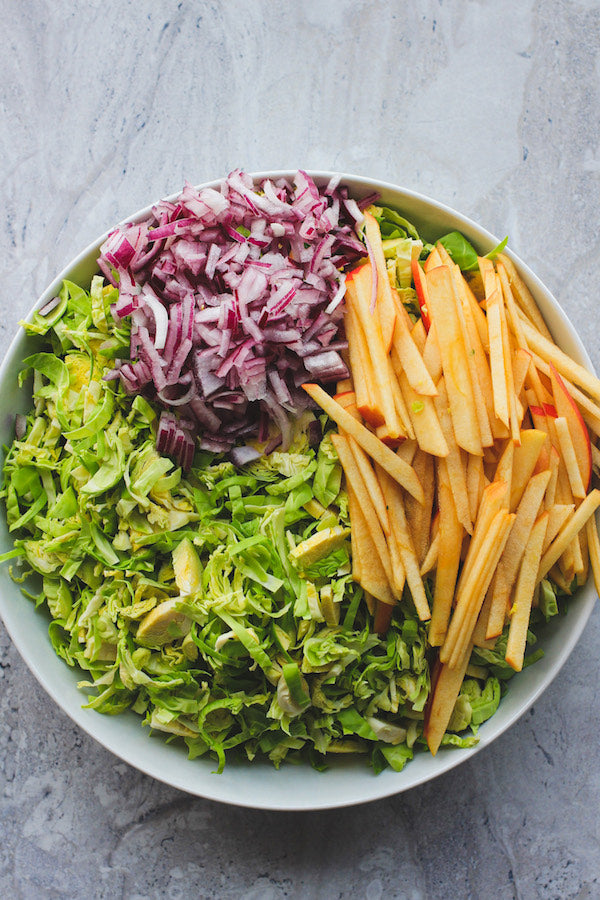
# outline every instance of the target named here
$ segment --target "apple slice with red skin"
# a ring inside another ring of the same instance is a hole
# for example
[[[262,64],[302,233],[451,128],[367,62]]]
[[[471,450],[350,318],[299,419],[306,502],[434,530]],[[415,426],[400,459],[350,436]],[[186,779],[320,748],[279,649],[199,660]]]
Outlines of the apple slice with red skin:
[[[411,268],[413,281],[418,300],[424,327],[428,333],[431,324],[429,314],[428,304],[427,287],[423,271],[417,259],[413,257],[411,263]]]
[[[393,607],[377,599],[373,628],[376,633],[381,636],[386,634],[391,623]]]
[[[366,260],[357,266],[353,269],[346,273],[345,282],[347,283],[353,280],[358,273],[359,273],[361,269],[368,265],[369,261]]]
[[[375,432],[377,436],[382,442],[392,449],[396,449],[406,440],[406,436],[403,435],[396,437],[391,436],[388,431],[385,423],[375,428]]]
[[[550,363],[550,378],[554,402],[558,416],[563,417],[567,420],[570,435],[572,439],[581,476],[586,493],[590,487],[592,472],[592,459],[591,444],[588,430],[580,411],[575,401],[568,390],[561,376],[552,363]]]

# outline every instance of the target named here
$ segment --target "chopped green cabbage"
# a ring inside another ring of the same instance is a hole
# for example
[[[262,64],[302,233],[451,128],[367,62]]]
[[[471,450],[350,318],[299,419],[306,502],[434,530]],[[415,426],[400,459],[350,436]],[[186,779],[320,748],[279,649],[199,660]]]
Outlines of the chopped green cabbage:
[[[148,728],[186,742],[191,760],[209,753],[221,771],[231,753],[268,757],[275,766],[301,755],[319,770],[333,753],[364,753],[376,773],[387,765],[399,773],[422,743],[424,712],[431,688],[426,628],[416,617],[408,589],[384,638],[373,633],[361,588],[352,581],[347,493],[326,417],[320,419],[324,434],[318,448],[309,447],[305,426],[315,417],[309,412],[300,417],[289,453],[274,452],[240,469],[221,456],[199,451],[187,476],[155,448],[156,413],[142,396],[127,397],[120,384],[102,379],[114,358],[127,356],[130,338],[126,324],[114,321],[110,311],[118,292],[95,276],[89,293],[65,281],[59,303],[46,318],[37,313],[24,327],[41,342],[39,351],[26,359],[19,381],[31,388],[33,403],[24,432],[6,452],[1,493],[15,546],[0,561],[11,561],[11,573],[26,595],[50,614],[49,638],[56,653],[78,671],[91,708],[108,715],[133,710]],[[443,744],[463,747],[475,744],[477,727],[497,710],[503,682],[514,673],[504,660],[506,633],[492,650],[476,649],[472,660],[486,671],[485,681],[466,678]],[[410,292],[409,266],[417,235],[412,226],[391,210],[376,209],[399,290]],[[540,593],[539,620],[558,613],[555,588],[545,579]]]
[[[121,357],[129,343],[126,326],[115,324],[109,311],[117,292],[95,277],[89,294],[67,281],[51,323],[38,316],[25,327],[45,344],[24,362],[23,383],[33,374],[33,405],[23,437],[14,441],[6,456],[2,492],[16,549],[1,559],[12,559],[16,579],[29,575],[27,593],[50,611],[49,637],[57,654],[81,672],[80,684],[91,708],[110,715],[132,708],[149,728],[186,742],[191,758],[210,753],[221,770],[229,753],[241,750],[250,759],[263,754],[279,766],[284,759],[304,754],[320,769],[329,750],[367,752],[376,768],[385,763],[397,769],[413,754],[407,743],[388,748],[375,735],[365,720],[390,716],[408,726],[421,713],[430,687],[424,627],[417,622],[408,602],[399,608],[385,639],[371,633],[361,589],[352,582],[347,507],[340,464],[326,428],[321,444],[313,450],[300,429],[289,453],[275,452],[240,470],[222,457],[198,453],[188,476],[155,450],[156,415],[143,397],[131,398],[104,377],[118,346]],[[314,536],[320,552],[302,556],[305,567],[295,564],[293,551]],[[279,703],[277,688],[283,678],[297,707]]]

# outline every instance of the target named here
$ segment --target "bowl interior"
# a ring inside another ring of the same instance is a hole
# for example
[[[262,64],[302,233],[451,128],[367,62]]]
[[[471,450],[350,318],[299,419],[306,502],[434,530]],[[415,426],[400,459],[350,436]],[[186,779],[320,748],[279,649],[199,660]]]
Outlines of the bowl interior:
[[[480,728],[480,745],[468,750],[441,749],[435,758],[420,752],[401,774],[387,769],[376,777],[362,760],[338,759],[326,773],[317,773],[308,766],[284,766],[277,772],[269,762],[229,762],[221,775],[214,774],[215,763],[206,758],[188,761],[185,748],[165,743],[161,737],[150,737],[134,712],[112,717],[82,708],[87,696],[77,688],[78,673],[68,668],[55,654],[48,638],[48,617],[23,597],[6,564],[0,567],[0,612],[11,637],[31,671],[54,700],[82,728],[118,757],[157,779],[192,794],[232,804],[265,809],[300,810],[341,807],[381,798],[414,787],[465,761],[513,724],[531,705],[552,680],[573,649],[592,610],[596,597],[591,581],[576,594],[565,618],[546,627],[541,642],[546,656],[512,680],[496,714]],[[356,198],[378,190],[384,202],[401,210],[427,240],[456,229],[462,232],[484,254],[499,242],[494,236],[470,220],[452,210],[421,195],[390,185],[352,176],[341,177]],[[35,341],[18,332],[0,369],[0,444],[10,444],[14,435],[14,413],[27,411],[31,403],[27,391],[18,389],[17,378],[24,358],[33,351]],[[572,326],[548,290],[518,258],[510,254],[532,292],[557,343],[577,361],[591,368],[591,363]],[[96,260],[104,235],[81,253],[52,283],[35,305],[37,309],[55,295],[64,277],[87,286],[96,270]],[[0,518],[0,553],[13,548],[3,514]],[[312,173],[319,182],[329,180],[330,173]],[[129,221],[144,218],[150,207],[130,217]]]

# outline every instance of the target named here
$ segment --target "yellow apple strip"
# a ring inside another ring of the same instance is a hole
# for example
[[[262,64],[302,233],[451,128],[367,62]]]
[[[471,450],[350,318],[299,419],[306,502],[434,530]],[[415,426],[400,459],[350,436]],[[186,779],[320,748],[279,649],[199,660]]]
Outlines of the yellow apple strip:
[[[444,379],[442,377],[438,383],[438,396],[434,398],[434,402],[440,425],[449,449],[446,459],[449,480],[458,517],[468,533],[472,533],[473,528],[470,511],[465,468],[461,450],[457,443],[449,409],[449,402]]]
[[[496,274],[493,262],[489,259],[485,257],[478,257],[478,263],[484,289],[486,303],[497,288],[496,281]]]
[[[581,575],[585,569],[585,565],[583,560],[581,544],[579,538],[581,533],[581,529],[571,543],[571,545],[573,556],[573,574],[577,576]]]
[[[436,247],[443,265],[448,267],[454,284],[456,299],[456,308],[466,351],[466,359],[469,369],[474,398],[475,408],[483,447],[491,446],[494,440],[490,426],[490,414],[493,415],[493,406],[491,392],[491,381],[485,354],[467,293],[469,291],[460,269],[453,261],[442,244],[438,243]],[[486,332],[485,316],[473,298],[476,309],[483,322],[483,328]],[[489,386],[489,397],[487,392]]]
[[[518,444],[520,433],[520,421],[519,414],[517,410],[517,396],[515,391],[514,376],[512,366],[513,351],[511,345],[509,333],[506,318],[506,314],[500,282],[496,275],[496,281],[498,285],[499,303],[501,316],[502,338],[508,401],[509,405],[509,414],[511,435],[514,442]]]
[[[435,245],[435,251],[439,256],[439,260],[438,264],[447,266],[452,268],[455,264],[452,258],[441,241],[437,241]]]
[[[497,441],[494,447],[484,449],[484,469],[489,477],[493,479],[493,472],[497,466],[500,458],[503,445],[503,442]],[[504,437],[508,437],[507,433]]]
[[[387,500],[391,526],[393,534],[399,549],[406,576],[406,580],[420,621],[427,621],[431,615],[418,561],[411,538],[406,518],[402,494],[397,483],[393,480],[385,470],[379,468],[377,473]]]
[[[557,435],[561,453],[565,466],[573,495],[576,499],[582,499],[587,495],[582,481],[581,474],[568,424],[566,418],[559,416],[554,421],[554,425]]]
[[[366,367],[361,350],[361,342],[356,332],[360,327],[356,319],[356,314],[350,306],[346,306],[344,313],[344,324],[348,341],[348,354],[356,396],[356,405],[360,408],[365,409],[371,407],[371,398],[369,394],[369,387],[366,375]]]
[[[502,354],[502,366],[503,374],[506,384],[506,403],[507,421],[501,414],[499,417],[503,423],[509,427],[514,442],[519,443],[519,426],[515,393],[514,378],[512,368],[512,352],[509,335],[501,280],[495,272],[492,262],[488,259],[479,257],[478,261],[484,284],[489,329],[490,306],[492,305],[492,325],[495,334],[498,326],[501,332]],[[502,375],[499,370],[500,362],[497,344],[490,343],[490,363],[496,367],[496,375],[495,388],[499,388]]]
[[[421,503],[424,499],[423,490],[418,478],[411,466],[397,455],[362,424],[358,422],[345,410],[325,391],[318,384],[303,384],[303,388],[311,398],[341,429],[354,438],[370,457],[389,473],[392,477],[396,481]]]
[[[559,559],[559,566],[565,577],[570,583],[576,573],[583,571],[583,561],[581,557],[581,548],[576,534],[566,548]],[[555,500],[562,504],[572,504],[574,500],[570,482],[563,457],[558,452],[558,464]],[[553,450],[560,447],[554,419],[552,416],[547,416],[546,421],[548,432],[553,444]]]
[[[581,556],[583,561],[583,567],[581,571],[577,573],[577,583],[579,587],[588,581],[590,563],[587,530],[587,522],[586,527],[580,530],[578,536],[578,540],[580,547]]]
[[[512,260],[504,253],[498,255],[498,262],[502,264],[507,272],[509,281],[517,301],[521,309],[541,334],[545,336],[548,340],[553,340],[551,335],[533,297],[517,272]]]
[[[410,384],[404,371],[400,371],[398,377],[399,383],[414,434],[420,448],[433,456],[448,456],[449,448],[440,425],[433,398],[425,395],[421,396],[416,393]],[[392,356],[396,369],[396,361],[393,347]]]
[[[371,594],[367,591],[363,589],[363,594],[366,605],[370,615],[374,616],[378,602],[376,598]]]
[[[337,382],[336,387],[336,394],[339,394],[349,392],[354,392],[354,388],[353,383],[351,378],[347,378]]]
[[[344,321],[348,343],[349,362],[356,394],[356,403],[359,413],[374,425],[383,424],[384,419],[382,413],[376,413],[370,389],[368,350],[360,322],[352,305],[348,303],[345,307]]]
[[[438,467],[439,538],[440,542],[436,572],[432,613],[429,629],[429,641],[432,646],[440,646],[444,641],[451,612],[460,562],[464,528],[458,519],[451,489],[445,460],[439,460]]]
[[[524,552],[530,538],[531,532],[543,502],[544,496],[551,472],[547,470],[532,477],[527,486],[517,509],[515,519],[503,553],[494,576],[492,600],[485,639],[497,638],[502,632],[506,615],[509,608],[510,594],[518,572]]]
[[[534,471],[543,446],[548,438],[546,433],[537,429],[523,429],[520,434],[521,445],[515,447],[513,466],[513,476],[511,484],[510,501],[510,509],[514,510],[518,505],[525,489]]]
[[[514,356],[513,372],[515,395],[515,403],[517,410],[517,418],[520,425],[524,414],[524,410],[518,399],[524,386],[524,382],[531,365],[531,354],[521,327],[521,322],[504,267],[499,262],[498,270],[507,317],[507,323],[514,334],[517,346]],[[533,373],[535,387],[542,398],[539,391],[540,383],[535,369]]]
[[[331,439],[338,454],[347,482],[355,494],[357,502],[365,519],[369,533],[389,585],[393,584],[390,555],[383,531],[369,493],[355,459],[350,448],[348,438],[338,435],[332,435]],[[363,576],[366,563],[366,559],[361,550],[361,567]],[[377,596],[369,587],[370,592]]]
[[[482,345],[486,352],[489,348],[486,320],[485,314],[476,299],[470,287],[466,281],[458,265],[453,262],[445,249],[439,242],[436,247],[440,255],[442,265],[448,265],[451,271],[457,291],[458,296],[462,304],[464,313],[466,318],[468,312],[473,320],[479,336]]]
[[[518,576],[510,618],[510,625],[505,658],[509,665],[516,671],[522,671],[532,602],[536,585],[536,581],[549,514],[546,512],[541,515],[532,528]]]
[[[573,382],[592,396],[596,401],[600,401],[600,380],[586,369],[574,361],[555,344],[545,338],[529,323],[522,319],[523,329],[530,348],[536,353],[547,363],[552,363],[561,375]]]
[[[378,480],[372,467],[371,461],[366,453],[356,442],[352,437],[348,437],[348,444],[364,482],[380,522],[383,531],[386,536],[390,535],[390,525],[385,500]]]
[[[406,579],[406,573],[402,559],[399,545],[393,530],[387,539],[387,543],[390,556],[392,583],[391,587],[395,597],[400,598],[402,597],[403,590]]]
[[[514,521],[515,515],[501,510],[494,517],[481,542],[481,552],[475,557],[467,578],[463,583],[457,596],[456,605],[445,640],[440,652],[440,659],[452,667],[457,667],[471,639],[487,591]]]
[[[396,450],[396,455],[410,466],[412,466],[415,456],[419,448],[415,439],[407,439],[399,445],[399,446]]]
[[[590,517],[586,524],[586,529],[588,542],[589,556],[597,594],[600,596],[600,540],[598,535],[597,524],[594,517]]]
[[[354,498],[349,507],[352,527],[352,533],[356,532],[356,544],[359,549],[360,566],[359,570],[360,578],[353,576],[363,588],[367,599],[367,594],[388,605],[394,605],[396,600],[386,576],[359,502],[350,487],[349,496]],[[368,604],[371,615],[374,611],[373,605]]]
[[[393,345],[402,363],[403,368],[409,382],[416,393],[434,396],[437,392],[434,382],[413,339],[409,326],[402,315],[398,313],[396,317],[396,322],[393,334]],[[395,306],[405,312],[401,302],[397,295],[392,293]]]
[[[562,527],[573,513],[575,508],[575,504],[555,504],[550,508],[546,507],[549,517],[542,551],[544,554]]]
[[[591,448],[593,464],[595,470],[600,470],[600,450],[592,441]]]
[[[468,452],[478,455],[482,454],[481,435],[478,422],[467,354],[464,342],[453,279],[448,267],[442,266],[430,270],[426,275],[429,297],[429,308],[431,319],[435,324],[453,426],[457,444]]]
[[[358,422],[363,423],[363,418],[358,409],[356,402],[356,393],[353,391],[349,391],[341,394],[337,393],[334,396],[334,400],[344,409],[352,415]]]
[[[476,332],[471,336],[460,302],[457,306],[463,332],[465,346],[467,353],[466,357],[472,386],[476,414],[480,435],[481,447],[488,447],[493,445],[494,439],[486,406],[486,400],[480,379],[481,371],[479,365],[479,359],[477,355],[477,349],[472,338],[476,340],[478,348],[483,352]]]
[[[437,329],[433,321],[427,334],[425,346],[423,353],[423,360],[434,382],[437,383],[442,374],[442,362],[437,334]]]
[[[410,415],[399,382],[399,374],[402,370],[401,365],[397,369],[394,363],[394,349],[392,346],[392,357],[387,357],[389,388],[393,397],[393,401],[403,434],[411,439],[415,440],[415,434]]]
[[[391,290],[385,259],[380,230],[377,220],[369,212],[365,210],[365,233],[370,245],[376,263],[377,283],[377,311],[381,325],[381,331],[386,354],[389,353],[392,341],[396,316],[396,312]],[[375,277],[375,273],[371,272],[371,277]]]
[[[481,498],[483,465],[483,458],[469,455],[467,462],[466,479],[469,504],[470,517],[472,521],[476,520]]]
[[[370,309],[370,285],[371,269],[370,264],[366,264],[356,271],[352,279],[347,282],[346,295],[346,305],[352,305],[360,322],[365,336],[372,365],[370,371],[373,386],[377,391],[377,399],[387,425],[392,435],[400,436],[402,432],[398,420],[393,396],[389,389],[387,354],[384,343],[379,322]]]
[[[411,332],[413,340],[419,351],[422,357],[424,353],[427,337],[427,333],[422,318],[419,318],[414,325]],[[438,379],[433,379],[434,383]]]
[[[518,371],[513,371],[514,399],[510,394],[511,413],[512,419],[511,428],[514,440],[516,437],[516,430],[521,424],[525,411],[519,399],[530,365],[531,357],[527,342],[523,334],[519,315],[509,283],[505,268],[500,262],[497,268],[506,314],[504,324],[505,341],[509,340],[508,325],[513,333],[518,347],[514,355],[514,365],[518,366]],[[534,371],[534,383],[541,400],[540,383],[536,371]]]
[[[436,568],[438,560],[441,540],[439,530],[435,537],[430,544],[427,554],[420,567],[420,573],[421,577],[424,577]]]
[[[537,581],[541,581],[559,559],[574,538],[600,505],[600,490],[594,489],[589,493],[562,528],[555,539],[542,557],[538,574]]]
[[[502,321],[500,301],[500,296],[497,290],[486,298],[487,310],[487,318],[490,352],[490,366],[492,382],[495,414],[505,426],[509,428],[509,404],[505,371],[504,350],[502,332]]]
[[[500,279],[504,300],[506,307],[508,321],[512,330],[513,330],[518,347],[523,350],[528,351],[528,345],[521,327],[521,321],[515,299],[510,284],[508,275],[505,267],[502,262],[497,262],[497,272]]]
[[[431,251],[424,264],[424,269],[427,274],[431,269],[444,265],[442,259],[440,255],[439,248],[441,245],[438,243]]]
[[[548,574],[550,579],[567,595],[572,595],[571,584],[574,577],[566,578],[565,577],[559,567],[556,565],[551,568]]]
[[[483,328],[485,332],[485,344],[483,343],[472,305],[466,297],[467,286],[459,268],[455,265],[453,272],[455,283],[461,304],[466,333],[465,344],[468,349],[468,358],[472,366],[471,371],[475,398],[482,408],[478,414],[483,446],[491,446],[494,437],[493,428],[495,417],[493,398],[493,390],[490,370],[485,348],[489,346],[486,318],[483,312],[474,299],[475,306],[483,321]]]
[[[496,638],[489,640],[485,638],[492,600],[493,586],[492,580],[485,597],[481,609],[473,634],[473,641],[474,645],[480,648],[491,649],[495,648]]]
[[[439,668],[434,675],[434,681],[432,689],[431,701],[426,713],[424,729],[424,734],[431,754],[435,756],[438,750],[449,723],[465,676],[472,650],[472,644],[466,648],[459,665],[454,668],[450,668],[443,664],[438,664]]]
[[[515,446],[512,441],[507,441],[505,448],[497,464],[494,476],[494,482],[503,482],[507,485],[506,508],[509,507],[514,464]]]
[[[425,558],[431,541],[432,529],[432,513],[435,494],[435,459],[429,454],[418,448],[411,463],[423,487],[424,495],[424,503],[419,503],[408,494],[405,498],[404,505],[415,552],[420,564]]]
[[[506,499],[508,492],[508,484],[501,482],[494,482],[484,491],[476,522],[476,529],[469,543],[467,553],[455,593],[457,595],[461,592],[463,584],[469,576],[471,568],[481,552],[485,536],[489,529],[494,518],[499,511],[506,510]]]
[[[366,529],[366,523],[358,505],[358,502],[351,486],[346,485],[348,497],[348,507],[351,524],[351,531],[352,575],[353,580],[360,584],[361,578],[361,571],[362,567],[361,556],[362,545],[358,537],[361,528]],[[361,523],[358,522],[360,517]]]
[[[524,387],[525,382],[531,362],[531,353],[520,347],[515,352],[513,358],[513,364],[514,386],[516,397],[520,397]]]
[[[551,474],[549,482],[547,487],[544,501],[546,509],[550,511],[555,505],[559,466],[560,462],[560,457],[556,448],[550,447],[548,466]]]

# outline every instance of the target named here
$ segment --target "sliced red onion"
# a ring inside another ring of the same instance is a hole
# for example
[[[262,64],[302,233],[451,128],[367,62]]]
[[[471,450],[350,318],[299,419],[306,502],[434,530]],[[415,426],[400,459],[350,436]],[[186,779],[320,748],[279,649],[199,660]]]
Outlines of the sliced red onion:
[[[305,357],[304,364],[309,373],[316,379],[326,382],[341,380],[347,378],[349,374],[345,364],[337,352],[328,350],[324,352]]]
[[[22,414],[16,414],[15,419],[15,435],[16,439],[20,441],[25,436],[27,427],[27,423],[26,416]]]
[[[38,314],[44,317],[48,315],[60,304],[61,300],[60,296],[56,296],[43,306],[38,312]]]
[[[241,467],[260,458],[262,454],[255,447],[248,445],[244,445],[240,446],[236,446],[230,451],[229,456],[234,465]]]
[[[292,437],[288,411],[306,409],[307,399],[300,386],[309,374],[325,382],[338,379],[347,371],[338,353],[345,345],[340,330],[345,283],[341,269],[366,254],[354,231],[362,217],[361,210],[335,176],[325,188],[319,188],[305,172],[299,170],[292,182],[284,178],[255,183],[248,175],[236,169],[218,189],[196,189],[187,183],[177,200],[158,202],[145,222],[117,227],[102,246],[99,266],[111,283],[119,285],[119,299],[112,309],[119,318],[135,316],[130,349],[131,362],[116,363],[109,377],[120,378],[129,394],[143,390],[148,399],[164,406],[167,418],[158,429],[161,452],[171,452],[184,467],[191,465],[195,438],[204,432],[202,446],[221,453],[243,436],[266,439],[268,421],[279,430],[281,446],[286,449]],[[177,406],[192,424],[184,426],[168,410]]]
[[[342,301],[344,297],[345,293],[345,275],[342,273],[339,280],[339,286],[337,291],[333,298],[324,311],[329,315],[334,312],[334,311]]]
[[[169,321],[168,313],[165,307],[156,296],[150,287],[146,284],[143,294],[144,303],[152,312],[154,317],[155,327],[154,345],[156,350],[162,350],[165,346]]]
[[[355,220],[357,224],[361,224],[364,218],[364,216],[356,201],[349,198],[344,200],[344,205],[348,212]]]

